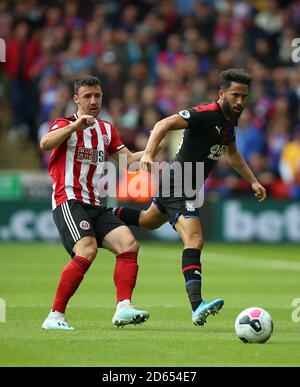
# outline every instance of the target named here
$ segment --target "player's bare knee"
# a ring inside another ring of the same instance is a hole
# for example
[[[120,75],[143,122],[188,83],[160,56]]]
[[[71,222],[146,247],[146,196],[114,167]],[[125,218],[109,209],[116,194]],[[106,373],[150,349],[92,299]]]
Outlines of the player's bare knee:
[[[86,249],[85,254],[86,258],[92,261],[93,260],[94,260],[97,254],[98,248],[97,250],[97,246],[93,245],[92,245],[87,248]]]
[[[197,233],[198,234],[194,234],[189,237],[187,243],[191,249],[192,248],[202,250],[202,249],[204,245],[204,241],[201,235]]]
[[[140,247],[139,242],[133,237],[131,241],[129,241],[128,246],[128,251],[138,252]]]
[[[95,258],[97,254],[98,249],[96,241],[91,241],[87,243],[82,243],[74,249],[75,254],[78,255],[82,256],[86,258],[91,261],[93,261]]]
[[[140,248],[139,242],[135,239],[133,235],[132,234],[131,238],[126,238],[126,240],[119,249],[123,251],[118,252],[120,253],[128,251],[135,252],[137,253],[139,250],[139,246]]]

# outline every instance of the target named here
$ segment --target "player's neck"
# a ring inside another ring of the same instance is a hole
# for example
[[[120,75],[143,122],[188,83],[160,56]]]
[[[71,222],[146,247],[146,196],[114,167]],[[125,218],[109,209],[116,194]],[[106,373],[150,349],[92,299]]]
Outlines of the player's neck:
[[[218,99],[217,102],[220,107],[221,110],[223,115],[226,119],[226,120],[231,121],[230,116],[229,118],[227,114],[226,116],[226,114],[223,107],[222,103],[220,99]]]

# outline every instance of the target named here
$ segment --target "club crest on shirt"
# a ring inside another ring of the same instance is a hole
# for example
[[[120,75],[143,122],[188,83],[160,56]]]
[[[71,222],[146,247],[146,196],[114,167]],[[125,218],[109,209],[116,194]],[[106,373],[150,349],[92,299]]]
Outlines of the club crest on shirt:
[[[84,220],[80,222],[79,227],[83,230],[89,230],[91,227],[89,222],[85,220]]]
[[[193,202],[187,201],[186,202],[186,207],[187,211],[195,212],[193,211],[195,211],[195,207]]]
[[[110,145],[109,144],[109,140],[108,136],[104,135],[103,136],[103,141],[106,146]]]

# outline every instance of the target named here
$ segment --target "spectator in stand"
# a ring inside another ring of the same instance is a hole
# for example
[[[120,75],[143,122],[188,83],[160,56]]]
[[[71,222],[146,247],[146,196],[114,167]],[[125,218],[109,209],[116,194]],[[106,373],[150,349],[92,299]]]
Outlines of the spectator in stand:
[[[84,58],[81,56],[82,40],[79,38],[73,38],[71,41],[67,51],[64,53],[64,57],[61,70],[64,78],[70,81],[74,81],[78,76],[78,74],[85,74],[90,72],[94,65],[95,60],[94,60],[93,56],[88,56]]]
[[[237,145],[241,153],[247,162],[249,162],[252,153],[263,155],[266,151],[266,146],[265,137],[262,131],[257,128],[251,120],[252,115],[249,109],[246,108],[243,113],[239,121],[236,139]]]
[[[281,177],[285,183],[289,185],[290,192],[290,196],[293,198],[300,199],[300,124],[294,128],[294,133],[290,142],[287,143],[283,148],[280,159],[279,168]]]
[[[178,65],[184,61],[185,54],[182,51],[182,42],[181,37],[177,34],[171,34],[167,40],[167,44],[166,49],[161,51],[158,54],[157,61],[158,73],[160,77],[166,72],[170,71],[170,69],[175,69]]]
[[[64,25],[68,33],[72,32],[73,29],[78,26],[83,27],[85,26],[86,22],[83,18],[79,16],[79,12],[78,5],[79,5],[78,1],[73,0],[69,0],[65,2],[64,3]]]
[[[10,80],[10,100],[12,111],[12,126],[10,130],[11,139],[15,139],[16,136],[20,135],[24,136],[28,135],[28,139],[34,142],[37,140],[36,115],[36,111],[38,111],[38,104],[36,92],[36,86],[34,81],[31,76],[31,72],[34,64],[38,56],[39,48],[37,42],[32,35],[32,32],[28,23],[24,21],[19,21],[13,28],[13,36],[8,40],[6,48],[6,55],[8,59],[4,64],[4,68]]]
[[[267,150],[267,154],[269,161],[269,166],[270,170],[275,174],[273,175],[279,176],[279,162],[280,156],[282,151],[289,139],[289,122],[286,117],[281,117],[271,121],[267,127],[267,142],[268,146]]]

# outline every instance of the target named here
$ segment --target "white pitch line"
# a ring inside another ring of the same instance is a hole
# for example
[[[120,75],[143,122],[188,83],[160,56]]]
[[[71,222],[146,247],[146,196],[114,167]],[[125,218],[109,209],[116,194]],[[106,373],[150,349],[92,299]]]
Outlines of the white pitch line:
[[[48,308],[49,310],[49,305],[35,304],[6,304],[7,308]],[[106,309],[115,308],[115,305],[108,306],[106,305],[97,304],[89,305],[85,304],[83,305],[72,305],[71,308],[91,308]]]
[[[113,303],[111,306],[98,304],[85,304],[83,305],[73,305],[69,308],[75,309],[73,308],[90,308],[88,309],[96,308],[100,310],[103,309],[115,309],[115,305]],[[49,308],[49,305],[33,304],[6,304],[7,309],[12,308]],[[143,303],[143,307],[168,308],[176,308],[181,307],[182,309],[182,304],[162,304],[144,305]]]
[[[271,259],[269,260],[262,258],[257,258],[259,257],[254,258],[249,256],[231,255],[227,254],[211,253],[207,253],[203,256],[208,258],[209,261],[211,259],[217,261],[223,260],[221,261],[228,263],[237,264],[250,267],[258,267],[277,270],[283,270],[300,271],[300,262],[295,262],[280,260],[275,260]]]

